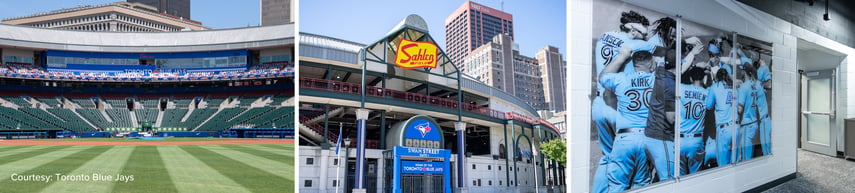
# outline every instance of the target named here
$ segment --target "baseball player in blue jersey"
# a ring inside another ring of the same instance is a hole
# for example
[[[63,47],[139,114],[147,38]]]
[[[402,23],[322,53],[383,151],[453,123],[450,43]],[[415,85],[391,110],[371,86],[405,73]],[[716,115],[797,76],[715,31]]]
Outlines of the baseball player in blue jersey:
[[[684,73],[681,78],[681,83],[682,89],[680,95],[681,110],[680,135],[681,139],[680,144],[681,169],[680,171],[681,175],[690,174],[698,171],[703,163],[705,154],[703,127],[706,114],[707,107],[711,105],[707,98],[709,91],[703,87],[703,81],[706,75],[705,68],[705,62],[701,62],[696,65],[692,64]]]
[[[715,114],[716,142],[716,159],[719,166],[727,165],[733,162],[732,151],[733,130],[737,127],[733,121],[732,111],[733,103],[736,99],[733,88],[733,81],[725,69],[719,69],[715,75],[715,80],[710,89],[707,98],[708,109],[713,109]]]
[[[617,120],[616,127],[618,128],[612,150],[608,157],[607,169],[608,183],[608,192],[620,192],[635,187],[645,186],[651,182],[651,170],[647,160],[644,143],[642,143],[645,138],[644,133],[648,116],[648,102],[653,90],[655,76],[652,72],[655,65],[651,51],[639,51],[631,53],[635,72],[619,72],[621,65],[617,63],[609,63],[600,76],[599,82],[603,87],[616,93],[618,98],[618,111],[620,115]]]
[[[757,70],[758,76],[758,80],[763,84],[764,88],[770,88],[771,86],[771,76],[772,76],[769,67],[770,66],[766,64],[764,60],[758,60],[758,66]]]
[[[739,86],[737,93],[738,110],[737,108],[740,127],[738,134],[739,150],[740,151],[737,160],[750,160],[753,156],[753,145],[752,141],[758,130],[759,113],[757,101],[760,94],[758,92],[758,84],[756,82],[756,72],[751,64],[743,64],[743,70],[742,77],[743,81]]]
[[[607,163],[608,156],[611,151],[615,135],[615,126],[616,119],[620,116],[614,106],[617,100],[614,93],[603,88],[599,83],[597,86],[597,92],[592,104],[592,119],[594,124],[597,128],[598,135],[598,139],[603,155],[599,162],[594,177],[592,192],[605,192],[608,186],[607,171]],[[596,75],[601,74],[606,65],[616,60],[621,52],[631,52],[630,44],[641,44],[635,41],[641,41],[647,34],[647,26],[650,23],[646,17],[634,11],[623,12],[620,19],[621,23],[619,31],[607,32],[602,35],[596,44],[595,57],[595,63]],[[623,65],[623,61],[622,63],[617,65]]]
[[[764,85],[764,80],[768,81],[769,77],[771,76],[763,60],[759,60],[757,63],[760,68],[758,68],[758,79],[755,83],[755,87],[757,95],[757,108],[759,117],[758,128],[760,132],[760,140],[762,155],[767,155],[771,154],[771,119],[769,113],[768,103],[766,95],[766,91]],[[764,68],[766,72],[759,71]],[[761,77],[761,72],[765,74]],[[763,77],[765,79],[759,79]]]

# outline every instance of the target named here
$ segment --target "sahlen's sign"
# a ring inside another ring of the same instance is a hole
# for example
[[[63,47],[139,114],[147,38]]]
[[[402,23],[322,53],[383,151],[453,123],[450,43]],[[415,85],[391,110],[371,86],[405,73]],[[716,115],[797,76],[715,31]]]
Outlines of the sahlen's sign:
[[[405,69],[422,68],[436,68],[438,56],[438,49],[436,45],[430,42],[412,41],[404,39],[401,39],[401,43],[398,45],[397,54],[395,60],[395,64],[400,67]]]

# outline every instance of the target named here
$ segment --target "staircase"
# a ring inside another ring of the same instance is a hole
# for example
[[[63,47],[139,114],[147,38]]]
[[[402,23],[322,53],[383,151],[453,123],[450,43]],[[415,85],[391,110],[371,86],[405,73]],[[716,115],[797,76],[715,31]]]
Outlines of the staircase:
[[[198,125],[194,127],[191,131],[195,131],[200,127],[204,125],[218,114],[221,112],[222,112],[223,108],[219,108],[218,110],[209,117],[208,117]]]
[[[300,122],[298,125],[300,129],[300,135],[306,136],[310,139],[315,142],[320,143],[324,141],[323,136],[323,126],[322,126],[315,122],[311,121],[311,119],[306,116],[300,115]],[[328,132],[327,134],[327,138],[325,142],[330,143],[335,143],[338,137],[336,133]]]
[[[162,124],[163,117],[165,113],[164,112],[166,111],[158,111],[158,113],[155,123],[154,122],[153,127],[161,127],[161,122]]]
[[[329,111],[328,116],[329,114],[329,117],[337,116],[345,111],[343,107],[337,107]],[[316,122],[314,123],[320,122],[324,120],[324,115],[322,114],[320,115],[319,115],[310,119],[311,122]]]
[[[111,123],[115,121],[106,113],[105,109],[101,108],[103,109],[98,109],[98,110],[101,114],[107,121]]]
[[[323,126],[317,123],[324,121],[325,115],[321,114],[314,117],[307,117],[309,116],[300,115],[300,124],[298,124],[300,128],[300,133],[305,134],[316,143],[321,143],[323,136]],[[341,107],[337,107],[331,110],[326,114],[331,117],[336,116],[344,112],[345,108]],[[330,131],[327,135],[329,143],[335,143],[338,137],[336,133]]]
[[[95,130],[103,131],[104,128],[100,128],[96,126],[88,120],[85,118],[75,110],[73,109],[71,109],[71,113],[72,112],[81,119],[93,128],[97,129]]]
[[[134,128],[138,128],[140,127],[139,122],[136,116],[136,113],[132,111],[129,112],[131,113],[129,113],[132,125]]]

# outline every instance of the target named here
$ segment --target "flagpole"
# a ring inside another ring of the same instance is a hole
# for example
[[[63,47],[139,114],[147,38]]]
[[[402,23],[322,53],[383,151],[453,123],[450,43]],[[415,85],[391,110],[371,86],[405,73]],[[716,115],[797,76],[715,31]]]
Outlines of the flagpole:
[[[532,147],[531,147],[533,159],[534,160],[533,163],[535,163],[533,170],[534,170],[535,184],[535,193],[539,193],[538,183],[537,166],[536,162],[537,158],[537,150],[536,152],[535,147],[532,143]]]
[[[341,170],[342,160],[340,159],[341,155],[338,151],[341,143],[341,140],[339,140],[337,142],[336,154],[337,158],[336,157],[338,164],[337,162],[336,177],[336,189],[335,193],[339,193],[339,189],[342,183],[341,182],[340,174]],[[341,133],[342,135],[342,130],[343,126],[341,125],[344,124],[340,122],[340,126],[339,139],[340,139],[342,138]]]

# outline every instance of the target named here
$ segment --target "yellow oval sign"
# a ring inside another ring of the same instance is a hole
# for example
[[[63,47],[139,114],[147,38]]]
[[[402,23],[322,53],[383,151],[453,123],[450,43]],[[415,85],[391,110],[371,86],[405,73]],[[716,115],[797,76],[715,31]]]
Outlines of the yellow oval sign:
[[[422,68],[436,68],[438,55],[438,50],[436,45],[432,43],[426,42],[417,41],[413,41],[402,39],[401,43],[398,46],[398,50],[395,61],[395,64],[400,67],[405,69]]]

